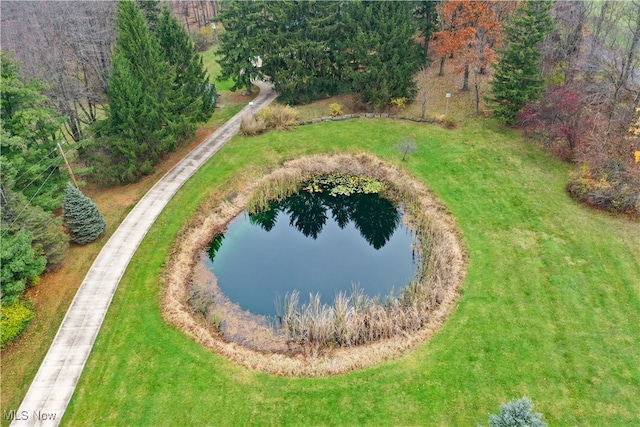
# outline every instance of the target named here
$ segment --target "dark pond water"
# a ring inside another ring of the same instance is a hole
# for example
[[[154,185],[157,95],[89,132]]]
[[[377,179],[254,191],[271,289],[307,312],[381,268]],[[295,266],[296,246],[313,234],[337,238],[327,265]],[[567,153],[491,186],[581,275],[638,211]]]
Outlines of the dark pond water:
[[[211,242],[207,265],[217,277],[219,287],[228,298],[242,308],[256,314],[276,316],[275,302],[277,297],[283,297],[294,290],[299,290],[301,303],[307,302],[309,293],[320,293],[324,303],[332,304],[335,293],[350,290],[356,283],[368,296],[387,295],[393,286],[397,290],[403,287],[415,276],[417,260],[413,258],[412,245],[415,236],[402,222],[402,214],[392,203],[376,194],[356,194],[348,196],[333,196],[326,193],[310,193],[302,191],[258,215],[241,214],[230,223],[226,234],[216,236]]]

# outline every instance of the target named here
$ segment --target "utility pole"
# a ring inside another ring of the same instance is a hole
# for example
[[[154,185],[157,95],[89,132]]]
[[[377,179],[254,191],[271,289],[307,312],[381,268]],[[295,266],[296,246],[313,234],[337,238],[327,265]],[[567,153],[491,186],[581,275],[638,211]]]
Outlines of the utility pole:
[[[57,146],[63,158],[69,173],[73,182],[77,189],[79,187],[73,172],[68,161],[64,152],[60,144],[61,143],[57,143]]]

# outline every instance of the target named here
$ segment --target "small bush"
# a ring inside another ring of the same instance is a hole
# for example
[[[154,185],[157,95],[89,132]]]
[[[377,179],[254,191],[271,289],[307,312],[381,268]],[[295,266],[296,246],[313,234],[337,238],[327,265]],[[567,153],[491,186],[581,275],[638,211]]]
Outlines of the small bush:
[[[242,118],[240,126],[240,134],[246,136],[254,136],[262,133],[266,131],[267,127],[265,121],[261,119],[257,119],[252,115],[247,115]]]
[[[330,113],[330,117],[335,117],[344,115],[344,113],[342,107],[339,103],[333,103],[329,105]]]
[[[407,98],[403,97],[399,98],[397,98],[391,99],[390,104],[397,109],[400,110],[406,106],[407,102]]]
[[[434,117],[435,123],[442,127],[446,129],[455,129],[457,125],[457,124],[454,119],[448,118],[445,115],[441,114]]]
[[[489,420],[489,427],[545,427],[548,425],[542,421],[542,415],[539,413],[532,413],[533,404],[528,398],[523,398],[518,400],[512,400],[505,404],[501,404],[499,413],[490,415]]]
[[[417,151],[418,147],[416,143],[414,138],[410,137],[405,137],[394,147],[403,155],[402,160],[403,162],[409,154],[410,156]]]
[[[220,314],[218,312],[210,310],[207,314],[206,317],[207,322],[216,332],[221,333],[221,329],[222,321]]]
[[[5,348],[22,333],[28,324],[35,316],[34,311],[19,302],[11,305],[2,304],[1,308],[0,325],[0,346],[3,350]]]
[[[630,174],[601,171],[594,171],[586,164],[581,166],[578,170],[572,172],[571,177],[567,186],[567,191],[573,198],[596,208],[614,212],[624,213],[632,215],[640,215],[640,184]]]
[[[267,129],[288,130],[297,126],[298,116],[298,111],[290,106],[286,105],[274,104],[276,105],[269,106],[261,110],[257,115],[257,120],[263,120],[266,124]]]

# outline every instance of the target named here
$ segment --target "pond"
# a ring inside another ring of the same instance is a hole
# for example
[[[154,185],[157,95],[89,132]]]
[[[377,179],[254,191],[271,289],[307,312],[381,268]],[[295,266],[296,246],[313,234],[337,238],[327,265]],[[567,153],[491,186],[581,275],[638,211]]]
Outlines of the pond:
[[[276,302],[295,290],[299,290],[301,303],[306,302],[310,293],[320,293],[323,303],[332,304],[334,296],[341,291],[350,292],[355,284],[368,296],[387,296],[393,287],[396,291],[406,285],[415,276],[418,262],[413,251],[414,235],[402,220],[402,213],[390,201],[375,194],[332,195],[327,192],[313,193],[302,191],[278,203],[271,203],[269,209],[252,216],[246,211],[230,222],[226,233],[215,236],[211,242],[205,263],[217,278],[218,286],[230,301],[253,314],[276,316]]]

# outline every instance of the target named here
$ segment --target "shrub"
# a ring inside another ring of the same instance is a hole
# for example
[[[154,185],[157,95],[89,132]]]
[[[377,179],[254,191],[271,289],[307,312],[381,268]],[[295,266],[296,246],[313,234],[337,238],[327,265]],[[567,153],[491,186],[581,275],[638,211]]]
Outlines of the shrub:
[[[36,283],[38,277],[46,267],[46,258],[36,253],[32,247],[32,235],[28,231],[22,230],[15,234],[11,234],[4,229],[1,237],[2,241],[0,253],[0,284],[2,303],[12,304],[16,303],[28,285]]]
[[[608,174],[606,170],[594,170],[585,163],[577,170],[572,172],[567,187],[567,191],[573,198],[596,208],[614,212],[624,213],[634,215],[640,215],[640,185],[632,174],[610,170]]]
[[[457,125],[454,119],[448,118],[444,115],[442,114],[434,117],[435,123],[445,128],[446,129],[454,129]]]
[[[257,120],[263,120],[266,124],[267,129],[288,130],[297,126],[298,116],[298,111],[290,106],[286,105],[275,104],[262,109],[257,115]]]
[[[505,404],[501,404],[499,414],[491,414],[489,418],[489,427],[545,427],[548,425],[542,421],[542,415],[539,413],[532,413],[531,411],[533,407],[532,402],[526,398],[522,398],[518,400],[512,400]]]
[[[262,133],[266,131],[267,127],[265,121],[262,119],[258,119],[252,115],[247,115],[242,117],[240,125],[240,134],[246,136],[254,136]]]
[[[15,303],[10,305],[2,304],[1,308],[0,323],[0,348],[4,349],[15,339],[22,333],[28,324],[35,316],[35,312],[21,303]]]
[[[416,152],[418,148],[414,138],[410,137],[404,137],[395,147],[403,156],[401,161],[405,161],[406,157]]]
[[[399,98],[395,98],[390,101],[391,106],[396,108],[396,109],[400,110],[406,106],[407,102],[407,98],[405,97],[401,97]]]
[[[344,115],[344,113],[342,107],[339,103],[333,103],[329,105],[330,113],[330,117],[335,117]]]
[[[74,186],[72,184],[68,184],[63,200],[63,224],[69,229],[71,236],[71,241],[80,244],[86,244],[95,240],[104,232],[106,225],[104,218],[93,201]]]
[[[53,213],[46,212],[38,206],[30,204],[22,194],[13,192],[8,189],[4,191],[7,196],[6,203],[3,207],[3,224],[9,224],[7,228],[9,233],[17,233],[21,230],[29,232],[32,237],[31,245],[36,254],[46,256],[46,271],[52,271],[61,265],[68,251],[69,239],[62,229],[60,218],[56,218]]]

